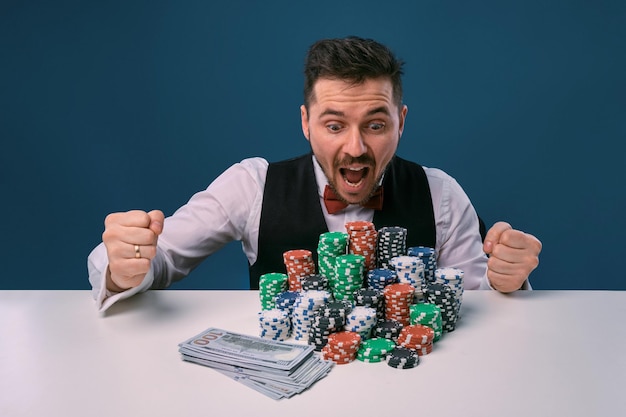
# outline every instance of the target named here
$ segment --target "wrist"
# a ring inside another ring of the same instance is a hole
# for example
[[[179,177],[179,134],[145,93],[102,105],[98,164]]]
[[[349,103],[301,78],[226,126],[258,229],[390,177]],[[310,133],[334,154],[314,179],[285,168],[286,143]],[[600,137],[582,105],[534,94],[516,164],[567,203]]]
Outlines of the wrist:
[[[118,286],[113,280],[111,276],[111,272],[108,266],[107,265],[106,278],[106,289],[111,292],[116,293],[122,292],[126,290],[125,289]]]

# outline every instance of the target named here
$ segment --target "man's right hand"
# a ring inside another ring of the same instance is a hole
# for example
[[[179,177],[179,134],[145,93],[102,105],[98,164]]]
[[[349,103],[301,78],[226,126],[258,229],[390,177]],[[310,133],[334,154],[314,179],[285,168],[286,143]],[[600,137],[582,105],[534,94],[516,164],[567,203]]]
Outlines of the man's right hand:
[[[135,210],[126,212],[109,214],[105,220],[105,228],[102,239],[106,247],[109,263],[106,281],[109,291],[119,292],[139,285],[150,268],[151,260],[155,257],[158,237],[163,230],[164,218],[163,212],[156,210],[149,212]]]

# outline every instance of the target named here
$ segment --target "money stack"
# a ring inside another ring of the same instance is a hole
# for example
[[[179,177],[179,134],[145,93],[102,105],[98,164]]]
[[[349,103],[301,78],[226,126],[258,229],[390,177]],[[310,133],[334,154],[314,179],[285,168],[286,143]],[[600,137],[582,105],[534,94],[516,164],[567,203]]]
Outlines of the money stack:
[[[209,367],[273,399],[289,398],[304,391],[328,374],[333,366],[333,362],[327,361],[313,354],[313,346],[272,340],[232,332],[216,328],[210,328],[178,345],[183,360]]]

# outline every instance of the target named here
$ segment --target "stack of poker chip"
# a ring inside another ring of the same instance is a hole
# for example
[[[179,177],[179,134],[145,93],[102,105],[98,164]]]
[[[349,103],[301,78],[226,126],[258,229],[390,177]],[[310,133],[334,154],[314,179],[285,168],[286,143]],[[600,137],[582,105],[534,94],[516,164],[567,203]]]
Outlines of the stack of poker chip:
[[[316,270],[312,252],[304,249],[293,249],[295,250],[290,250],[283,253],[283,259],[286,267],[288,278],[289,290],[294,291],[301,291],[301,279],[306,276],[315,274]]]
[[[346,233],[338,232],[328,232],[320,234],[317,248],[318,258],[318,272],[329,280],[330,285],[332,285],[335,275],[335,259],[336,257],[347,253],[348,241],[348,236]]]
[[[423,299],[422,288],[425,282],[424,273],[424,265],[422,261],[419,257],[404,255],[395,257],[390,260],[390,263],[396,273],[398,278],[398,282],[410,284],[415,287],[415,301],[420,303]]]
[[[367,340],[362,341],[356,356],[358,360],[365,362],[375,363],[384,361],[388,353],[389,353],[397,346],[392,340],[384,338],[372,338]]]
[[[426,282],[434,282],[434,272],[437,267],[436,256],[435,249],[430,247],[420,246],[413,247],[409,247],[407,250],[407,255],[411,256],[415,256],[419,257],[422,261],[424,265],[424,274]]]
[[[345,364],[355,361],[361,342],[361,337],[356,333],[343,330],[339,332],[331,333],[328,338],[327,344],[323,347],[321,351],[323,359],[332,361],[337,364]]]
[[[368,287],[379,290],[383,290],[386,286],[397,282],[397,276],[396,272],[390,269],[382,268],[377,268],[367,272],[367,283]]]
[[[344,330],[345,322],[346,320],[345,313],[338,314],[332,313],[327,313],[323,307],[317,310],[312,319],[310,325],[308,339],[308,344],[313,345],[315,351],[319,352],[327,344],[330,334]]]
[[[301,287],[302,291],[317,290],[321,290],[325,291],[329,290],[329,286],[328,279],[324,276],[320,274],[315,274],[306,276],[301,279]]]
[[[407,250],[406,245],[407,233],[407,229],[402,227],[384,227],[378,230],[377,249],[377,264],[379,268],[386,268],[390,269],[390,260],[397,256],[405,255]]]
[[[390,261],[390,265],[396,273],[398,278],[398,282],[403,283],[408,283],[416,287],[421,287],[424,277],[424,265],[419,257],[404,255],[394,257]]]
[[[345,329],[352,332],[358,333],[362,341],[363,341],[369,338],[372,330],[377,320],[377,311],[373,308],[362,306],[355,306],[347,316],[346,318]]]
[[[261,310],[268,310],[276,307],[276,296],[287,289],[288,277],[286,274],[280,273],[268,273],[260,276],[259,281],[259,293],[261,304]]]
[[[320,351],[326,344],[331,333],[343,331],[345,326],[346,318],[353,308],[352,303],[345,301],[329,300],[318,310],[316,315],[320,318],[313,318],[311,325],[311,329],[316,329],[309,333],[309,337],[313,336],[313,339],[309,339],[309,343],[314,345],[316,351]]]
[[[451,289],[455,296],[457,307],[457,317],[459,314],[464,290],[463,283],[464,271],[457,268],[448,267],[446,268],[439,268],[435,270],[435,277],[434,282],[446,285]]]
[[[295,291],[285,291],[278,294],[275,298],[276,309],[277,308],[287,312],[291,317],[293,310],[293,306],[295,302],[299,296],[299,292]]]
[[[442,325],[444,333],[453,331],[456,327],[457,315],[457,302],[454,293],[447,285],[438,283],[432,283],[424,286],[424,295],[427,303],[434,304],[440,308],[441,312]]]
[[[385,298],[385,318],[395,320],[406,326],[410,324],[410,315],[409,306],[413,304],[415,288],[412,285],[404,283],[397,283],[386,286],[383,291]]]
[[[414,325],[418,324],[425,325],[433,329],[435,333],[434,342],[438,341],[441,338],[443,331],[441,311],[437,305],[428,303],[422,303],[418,304],[410,305],[410,324]]]
[[[402,347],[396,347],[387,355],[386,360],[388,365],[394,368],[399,369],[410,369],[416,367],[419,363],[419,355],[414,351],[410,349]]]
[[[283,341],[291,337],[291,318],[287,312],[277,308],[265,310],[258,312],[260,328],[260,337],[278,341]]]
[[[397,342],[397,340],[403,327],[402,323],[392,319],[385,319],[387,320],[378,321],[374,327],[372,333],[372,337],[385,338]]]
[[[355,299],[354,301],[356,306],[361,306],[370,307],[376,310],[376,314],[377,320],[382,320],[385,318],[384,301],[384,296],[382,290],[379,290],[371,288],[361,288],[354,293]]]
[[[311,323],[316,311],[326,303],[327,303],[331,296],[329,292],[325,291],[304,291],[300,292],[298,297],[293,306],[292,319],[292,327],[295,340],[300,340],[307,341]]]
[[[333,295],[336,300],[343,300],[354,301],[354,292],[363,287],[363,279],[365,258],[361,255],[347,254],[336,257],[336,272],[335,279],[331,288]]]
[[[408,326],[404,326],[398,338],[397,342],[398,346],[404,347],[416,351],[419,356],[428,354],[432,352],[435,334],[433,329],[424,325],[410,325]]]
[[[376,261],[377,233],[375,226],[372,222],[364,221],[353,221],[345,224],[346,229],[349,237],[348,250],[349,253],[354,254],[365,256],[365,270],[368,271],[376,267]]]

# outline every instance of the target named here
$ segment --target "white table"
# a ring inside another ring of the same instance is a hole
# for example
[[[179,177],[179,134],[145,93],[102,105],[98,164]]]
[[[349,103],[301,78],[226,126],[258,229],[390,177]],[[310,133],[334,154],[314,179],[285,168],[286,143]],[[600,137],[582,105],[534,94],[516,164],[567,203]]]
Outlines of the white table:
[[[177,344],[211,326],[257,335],[256,314],[260,305],[256,291],[151,291],[115,305],[104,315],[97,313],[89,291],[0,291],[0,416],[293,416],[335,416],[350,410],[350,416],[394,415],[437,416],[626,416],[626,325],[626,292],[548,291],[519,292],[509,296],[487,291],[465,292],[463,303],[463,316],[456,330],[444,336],[414,370],[395,370],[384,363],[370,364],[357,361],[334,367],[330,374],[304,393],[287,400],[274,401],[206,367],[181,361]]]

